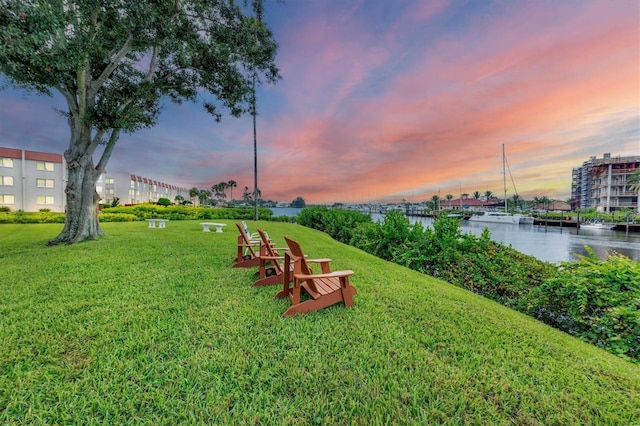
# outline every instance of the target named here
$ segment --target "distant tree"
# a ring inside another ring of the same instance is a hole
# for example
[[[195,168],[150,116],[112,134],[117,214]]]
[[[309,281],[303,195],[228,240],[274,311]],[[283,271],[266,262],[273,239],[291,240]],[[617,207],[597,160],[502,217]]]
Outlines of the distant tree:
[[[171,205],[171,202],[169,198],[161,197],[163,198],[159,198],[157,202],[158,205],[161,205],[166,207]]]
[[[120,201],[119,197],[114,197],[111,203],[111,207],[116,207],[118,206]]]
[[[439,209],[439,204],[441,200],[439,196],[438,195],[434,195],[431,197],[431,201],[433,204],[433,209],[434,211]]]
[[[547,197],[548,196],[544,196],[540,198],[540,202],[542,203],[544,211],[545,210],[549,210],[552,203],[552,200]]]
[[[225,191],[227,186],[227,182],[221,182],[217,184],[212,186],[211,189],[213,195],[216,199],[221,200],[225,199],[226,195]]]
[[[481,197],[481,193],[478,191],[474,191],[472,195],[474,199],[479,200]]]
[[[176,195],[176,198],[175,196],[174,201],[178,204],[183,205],[185,204],[185,200],[183,196],[181,195]]]
[[[200,191],[198,188],[194,187],[192,187],[189,191],[189,195],[192,202],[193,204],[193,200],[199,198]]]
[[[243,190],[243,201],[246,203],[253,203],[254,199],[254,193],[250,191],[248,187],[246,185]],[[259,201],[261,196],[261,192],[259,188],[255,190],[255,192],[257,196],[257,200],[255,201]]]
[[[492,191],[488,190],[486,191],[485,191],[484,195],[487,201],[494,197],[494,193]]]
[[[298,196],[292,201],[291,206],[291,207],[298,208],[302,208],[306,207],[306,205],[305,201],[302,197]]]
[[[518,208],[518,207],[521,202],[521,200],[518,194],[515,194],[511,197],[513,202],[514,208]]]
[[[445,197],[446,201],[449,202],[455,197],[451,194],[447,194]]]
[[[207,199],[212,195],[211,191],[204,189],[198,191],[198,198],[200,202],[201,205],[205,205]]]
[[[155,126],[165,97],[175,102],[204,100],[204,107],[217,121],[222,117],[220,107],[227,108],[234,117],[249,111],[255,81],[275,82],[280,76],[274,63],[277,47],[271,32],[262,22],[262,0],[101,1],[93,0],[47,1],[3,0],[0,9],[1,40],[0,45],[0,72],[10,84],[27,91],[51,96],[52,91],[60,92],[67,105],[61,113],[68,123],[70,132],[69,144],[64,153],[67,165],[66,210],[64,229],[50,244],[73,243],[103,235],[98,219],[99,196],[94,185],[106,165],[122,132],[128,133]]]
[[[233,201],[233,188],[237,187],[237,182],[234,180],[229,180],[227,183],[227,188],[231,189],[230,190],[230,201]]]
[[[246,185],[243,189],[243,197],[242,195],[243,202],[248,203],[251,201],[251,194],[248,187]]]

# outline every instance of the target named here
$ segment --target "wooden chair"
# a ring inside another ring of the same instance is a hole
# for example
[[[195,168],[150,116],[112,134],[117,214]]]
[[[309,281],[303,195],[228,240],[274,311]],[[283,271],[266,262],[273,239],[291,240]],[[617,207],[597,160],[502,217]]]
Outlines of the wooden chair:
[[[329,264],[331,259],[307,259],[302,250],[299,243],[285,236],[284,238],[289,248],[285,255],[285,261],[283,277],[283,290],[276,295],[276,297],[289,297],[293,305],[285,311],[283,317],[317,310],[342,302],[347,306],[354,306],[353,296],[357,294],[356,288],[350,285],[348,277],[355,273],[350,270],[337,271],[331,272]],[[322,273],[314,274],[308,263],[320,263]],[[302,301],[303,291],[310,297]],[[290,263],[293,263],[293,272],[290,272]],[[293,282],[293,287],[288,286],[291,278]]]
[[[255,252],[259,251],[260,240],[252,239],[250,237],[247,233],[242,223],[236,223],[239,233],[237,241],[237,255],[234,261],[234,268],[259,266],[259,255]]]
[[[279,251],[284,252],[288,248],[275,248],[268,236],[262,229],[258,228],[258,233],[261,239],[259,259],[259,264],[258,279],[254,282],[253,286],[265,286],[269,285],[280,284],[283,282],[284,274],[284,260],[285,256],[279,253]],[[291,271],[292,273],[293,264],[289,263]]]

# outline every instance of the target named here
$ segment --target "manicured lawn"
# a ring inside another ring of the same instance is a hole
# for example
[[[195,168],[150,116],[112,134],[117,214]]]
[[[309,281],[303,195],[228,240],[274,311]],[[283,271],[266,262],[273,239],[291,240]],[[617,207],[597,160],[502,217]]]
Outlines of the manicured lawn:
[[[237,234],[232,220],[222,233],[203,233],[198,221],[170,221],[165,229],[148,229],[146,222],[101,224],[108,237],[74,246],[44,247],[63,228],[61,224],[0,225],[0,424],[274,424],[370,425],[403,424],[510,424],[531,425],[638,424],[640,417],[640,368],[525,316],[459,288],[381,260],[334,241],[322,233],[291,224],[248,221],[251,231],[261,225],[281,247],[283,234],[299,240],[310,257],[333,257],[333,269],[354,269],[353,284],[358,290],[355,309],[340,305],[302,316],[281,318],[289,301],[273,299],[278,287],[251,288],[254,269],[231,269]]]

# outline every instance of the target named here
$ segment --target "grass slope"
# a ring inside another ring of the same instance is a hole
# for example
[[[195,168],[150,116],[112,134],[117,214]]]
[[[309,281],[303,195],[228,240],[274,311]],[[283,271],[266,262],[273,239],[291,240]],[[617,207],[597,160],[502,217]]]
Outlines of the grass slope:
[[[278,287],[251,288],[253,270],[230,268],[236,241],[235,225],[230,220],[223,234],[202,232],[198,221],[171,221],[165,229],[148,229],[145,222],[103,224],[107,238],[72,246],[44,247],[61,229],[61,224],[0,226],[0,424],[46,423],[123,424],[360,424],[513,424],[528,425],[637,424],[640,417],[640,368],[516,312],[451,285],[367,255],[358,249],[337,243],[324,234],[296,225],[268,222],[248,223],[252,230],[261,225],[281,247],[283,234],[299,240],[310,257],[332,257],[334,269],[354,269],[353,284],[358,290],[355,309],[340,305],[302,316],[281,318],[289,302],[272,298]]]

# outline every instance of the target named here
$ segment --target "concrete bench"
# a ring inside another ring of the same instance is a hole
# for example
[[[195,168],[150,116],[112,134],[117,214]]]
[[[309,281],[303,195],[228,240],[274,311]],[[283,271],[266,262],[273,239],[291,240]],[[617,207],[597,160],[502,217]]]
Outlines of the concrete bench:
[[[216,228],[216,232],[219,233],[223,233],[222,228],[227,225],[222,223],[218,223],[202,222],[204,223],[199,223],[201,224],[203,228],[203,232],[210,232],[209,227],[211,226],[215,226]]]
[[[156,224],[158,224],[157,228],[166,228],[166,221],[167,223],[168,219],[146,219],[147,222],[149,222],[149,228],[156,228]]]

